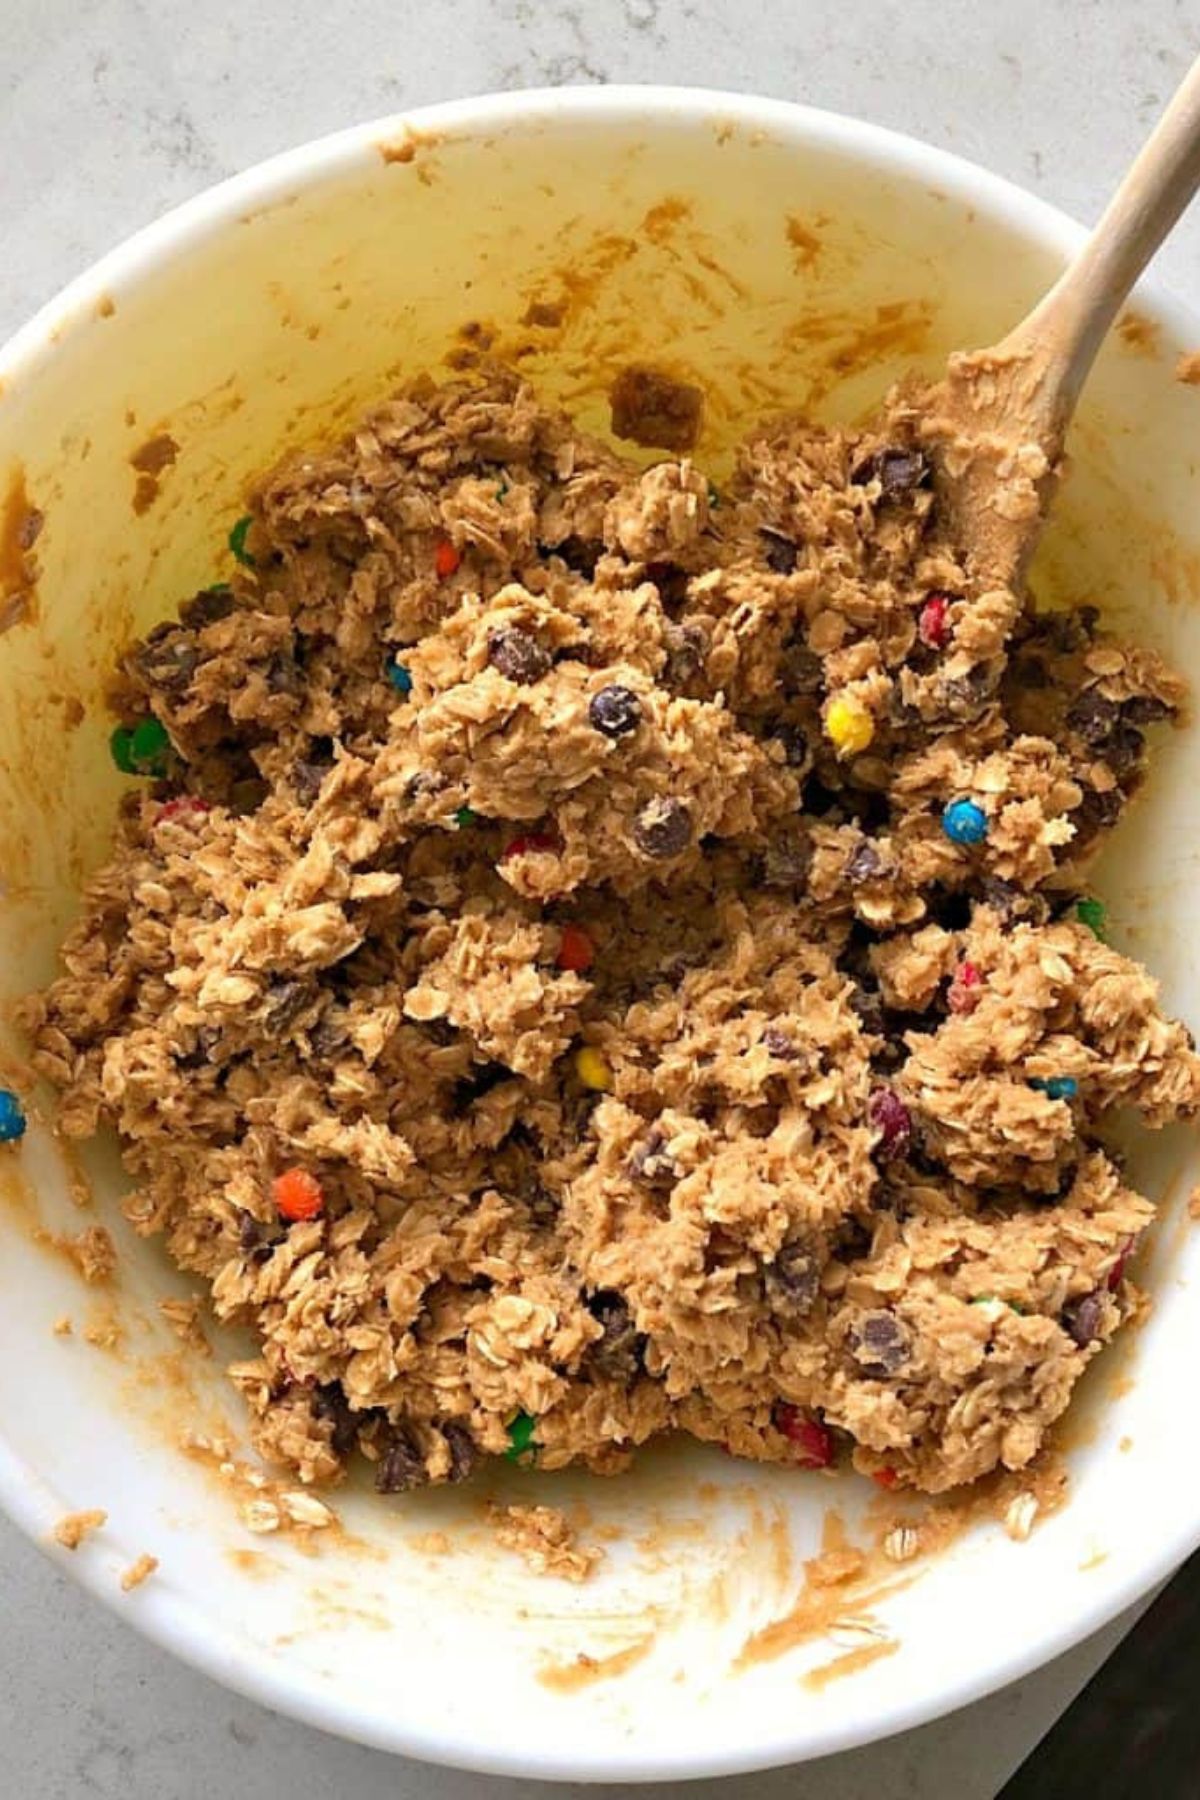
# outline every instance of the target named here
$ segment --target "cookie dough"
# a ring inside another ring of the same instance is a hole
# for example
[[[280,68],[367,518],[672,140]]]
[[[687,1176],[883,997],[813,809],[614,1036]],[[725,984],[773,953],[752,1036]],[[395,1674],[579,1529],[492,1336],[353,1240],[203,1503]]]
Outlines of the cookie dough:
[[[443,387],[422,381],[381,407],[333,453],[300,455],[265,479],[233,540],[242,560],[230,583],[195,595],[122,659],[117,750],[132,773],[112,858],[90,882],[56,982],[24,1007],[38,1069],[61,1090],[61,1128],[78,1137],[115,1125],[133,1182],[127,1218],[210,1286],[215,1313],[254,1332],[258,1354],[233,1366],[262,1451],[310,1481],[335,1481],[361,1453],[384,1493],[467,1476],[483,1456],[616,1472],[647,1438],[680,1429],[745,1457],[813,1467],[849,1459],[884,1482],[937,1491],[1032,1460],[1086,1365],[1140,1303],[1125,1268],[1155,1210],[1126,1180],[1106,1134],[1119,1109],[1157,1127],[1200,1106],[1200,1062],[1145,970],[1103,941],[1087,863],[1144,774],[1146,727],[1178,712],[1182,683],[1150,650],[1106,637],[1090,607],[1051,612],[975,578],[946,534],[915,420],[900,400],[863,432],[788,422],[752,434],[720,491],[686,458],[637,467],[577,430],[502,370]]]

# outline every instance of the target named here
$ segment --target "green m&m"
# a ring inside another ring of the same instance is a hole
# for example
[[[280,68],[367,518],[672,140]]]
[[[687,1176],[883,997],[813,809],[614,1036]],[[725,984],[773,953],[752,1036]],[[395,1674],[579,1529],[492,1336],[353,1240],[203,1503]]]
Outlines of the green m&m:
[[[117,768],[127,774],[157,778],[166,774],[171,752],[171,743],[165,727],[155,717],[146,717],[132,727],[119,726],[112,733],[110,739],[110,751]]]

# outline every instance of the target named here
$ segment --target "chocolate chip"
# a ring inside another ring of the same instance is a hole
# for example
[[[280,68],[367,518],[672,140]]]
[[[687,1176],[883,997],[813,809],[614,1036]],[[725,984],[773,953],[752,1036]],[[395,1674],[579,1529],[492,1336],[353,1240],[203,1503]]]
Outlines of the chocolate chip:
[[[643,1370],[646,1336],[637,1330],[627,1303],[623,1297],[613,1291],[600,1291],[588,1297],[585,1303],[590,1314],[602,1327],[603,1336],[588,1346],[587,1362],[598,1372],[612,1379],[627,1383],[634,1381]]]
[[[491,632],[488,641],[488,661],[497,671],[519,685],[530,685],[541,679],[551,668],[551,658],[536,638],[526,631],[516,628],[508,628]]]
[[[616,739],[635,731],[641,719],[641,701],[631,689],[613,683],[601,689],[591,698],[588,711],[591,725],[605,736]]]
[[[851,883],[856,884],[870,880],[880,875],[884,868],[884,859],[875,845],[868,839],[863,839],[848,856],[844,868],[844,873]]]
[[[1104,758],[1117,776],[1126,778],[1132,774],[1144,758],[1145,742],[1143,734],[1132,726],[1123,723],[1118,725],[1103,747]]]
[[[340,1382],[335,1381],[317,1387],[312,1400],[312,1412],[318,1418],[333,1421],[330,1446],[336,1455],[344,1458],[355,1447],[358,1435],[359,1419],[350,1406]]]
[[[878,452],[856,470],[850,479],[857,485],[864,485],[873,480],[878,480],[882,499],[893,500],[907,496],[928,482],[931,474],[931,468],[923,452],[913,449],[887,448]]]
[[[852,1340],[852,1351],[864,1374],[877,1378],[886,1378],[894,1375],[909,1361],[909,1341],[905,1329],[891,1312],[882,1310],[865,1314]]]
[[[651,1183],[665,1180],[674,1181],[677,1174],[676,1167],[665,1150],[667,1140],[665,1134],[655,1126],[630,1155],[626,1164],[626,1172],[631,1179]]]
[[[796,565],[798,552],[796,543],[789,537],[771,527],[760,527],[760,535],[763,540],[764,556],[769,568],[774,572],[784,575],[794,572]]]
[[[263,1241],[262,1234],[265,1228],[247,1209],[238,1208],[238,1244],[245,1253],[255,1248]]]
[[[406,782],[404,792],[407,799],[411,801],[441,792],[447,784],[446,779],[438,770],[417,770]]]
[[[786,763],[791,767],[804,767],[810,758],[810,747],[805,733],[797,726],[787,723],[782,723],[772,727],[769,733],[769,740],[779,743],[783,749]]]
[[[306,805],[312,804],[318,796],[325,778],[334,766],[332,762],[298,761],[291,768],[291,780],[300,801]]]
[[[537,1226],[547,1228],[556,1224],[560,1216],[561,1208],[558,1198],[545,1186],[535,1179],[531,1179],[526,1186],[522,1188],[522,1196],[528,1208],[532,1222]]]
[[[771,888],[791,888],[807,885],[813,854],[811,841],[801,829],[790,831],[785,830],[771,840],[764,853],[763,876],[764,884]]]
[[[777,678],[784,693],[793,696],[814,696],[822,691],[824,684],[824,667],[822,659],[801,640],[794,640],[782,647],[777,668]]]
[[[1132,697],[1123,703],[1121,709],[1123,718],[1132,725],[1146,725],[1156,723],[1172,716],[1173,710],[1167,703],[1153,696],[1140,695]]]
[[[1093,689],[1088,689],[1079,694],[1068,710],[1066,716],[1066,724],[1092,746],[1102,745],[1111,735],[1120,720],[1120,710],[1117,704]]]
[[[148,687],[174,692],[187,686],[200,660],[198,647],[192,637],[167,625],[155,628],[131,658],[132,664]]]
[[[693,826],[688,806],[677,799],[662,797],[649,801],[640,811],[634,823],[633,834],[638,847],[646,856],[658,860],[671,859],[683,853],[693,840]]]
[[[309,1037],[313,1053],[320,1058],[327,1059],[333,1057],[348,1041],[348,1022],[343,1009],[330,1005],[311,1031]]]
[[[1018,907],[1023,893],[1010,880],[986,875],[981,882],[981,902],[996,912],[1004,924],[1010,924],[1018,915]]]
[[[263,1017],[265,1025],[274,1033],[283,1033],[305,1009],[311,997],[311,991],[307,983],[300,980],[274,977],[270,981],[264,1003]]]
[[[470,1431],[460,1421],[452,1420],[442,1426],[442,1434],[450,1454],[449,1482],[455,1483],[466,1479],[473,1471],[479,1459],[479,1449]]]
[[[180,619],[186,625],[194,629],[199,629],[228,617],[237,609],[237,603],[231,591],[219,588],[202,590],[181,604],[179,609]]]
[[[1104,1309],[1102,1299],[1098,1293],[1093,1292],[1067,1303],[1061,1315],[1061,1325],[1079,1348],[1086,1348],[1101,1335]]]
[[[667,654],[662,676],[664,684],[674,690],[684,688],[702,676],[708,648],[707,634],[700,626],[693,624],[676,625],[669,622],[664,626],[663,639]]]
[[[876,1036],[883,1036],[885,1029],[885,1011],[882,997],[877,990],[868,989],[856,983],[850,995],[850,1005],[866,1032]]]
[[[1009,926],[1019,920],[1026,920],[1038,924],[1045,922],[1049,910],[1046,900],[1041,894],[1024,890],[1011,881],[995,876],[984,876],[980,884],[981,902],[997,912],[1003,925]]]
[[[893,499],[906,495],[927,484],[931,474],[930,466],[923,452],[913,451],[885,451],[880,458],[877,470],[883,497]]]
[[[1085,786],[1080,805],[1071,813],[1071,822],[1074,826],[1076,835],[1072,845],[1077,848],[1094,838],[1099,831],[1111,828],[1120,816],[1126,798],[1119,786],[1104,792]]]
[[[943,703],[949,711],[957,715],[977,711],[990,696],[994,685],[994,674],[986,666],[979,664],[970,669],[965,675],[950,677],[941,684],[941,695]]]
[[[768,1302],[776,1312],[789,1317],[799,1317],[808,1313],[817,1299],[820,1287],[820,1267],[810,1244],[801,1240],[783,1244],[774,1261],[765,1267],[765,1289]]]
[[[283,1233],[277,1221],[264,1222],[259,1220],[245,1208],[238,1208],[238,1245],[243,1254],[259,1264],[269,1259],[275,1246],[282,1241]]]
[[[269,691],[275,695],[295,696],[303,690],[304,678],[300,666],[292,654],[279,651],[271,657],[266,667],[266,681]]]
[[[791,1037],[781,1027],[769,1026],[763,1031],[760,1041],[774,1059],[785,1061],[793,1061],[798,1059],[801,1053]]]
[[[427,1484],[429,1479],[423,1456],[409,1428],[403,1424],[392,1427],[376,1467],[375,1488],[381,1494],[403,1493]]]

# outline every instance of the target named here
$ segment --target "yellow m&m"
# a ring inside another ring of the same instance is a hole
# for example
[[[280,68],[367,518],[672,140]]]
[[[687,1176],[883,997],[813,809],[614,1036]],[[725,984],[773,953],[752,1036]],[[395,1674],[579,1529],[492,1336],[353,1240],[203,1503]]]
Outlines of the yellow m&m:
[[[825,731],[839,756],[857,755],[866,750],[872,742],[875,732],[874,720],[871,715],[860,703],[849,697],[838,697],[831,701],[825,714]]]
[[[574,1060],[576,1073],[583,1086],[595,1091],[606,1092],[611,1089],[613,1078],[611,1067],[600,1051],[593,1046],[585,1046],[577,1051]]]

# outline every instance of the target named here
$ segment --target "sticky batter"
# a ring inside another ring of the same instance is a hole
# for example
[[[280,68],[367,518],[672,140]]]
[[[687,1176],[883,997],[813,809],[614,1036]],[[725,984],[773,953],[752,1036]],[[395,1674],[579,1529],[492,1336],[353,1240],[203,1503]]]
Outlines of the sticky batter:
[[[216,1314],[252,1328],[259,1354],[233,1368],[263,1451],[310,1481],[332,1481],[361,1453],[385,1493],[467,1476],[484,1456],[616,1472],[649,1437],[684,1430],[745,1457],[811,1467],[849,1460],[884,1483],[937,1491],[1032,1460],[1084,1368],[1139,1303],[1125,1269],[1154,1213],[1105,1144],[1118,1108],[1159,1126],[1200,1106],[1200,1062],[1145,970],[1107,945],[1086,867],[1145,772],[1145,728],[1178,712],[1183,686],[1151,651],[1106,637],[1090,608],[1040,614],[1027,597],[975,581],[942,527],[930,459],[902,403],[859,433],[789,423],[752,434],[720,493],[685,455],[638,467],[585,437],[505,371],[446,387],[423,381],[383,406],[334,452],[298,456],[264,480],[234,538],[238,568],[129,650],[117,681],[115,753],[131,779],[111,860],[90,882],[57,981],[24,1008],[39,1070],[60,1089],[62,1127],[78,1137],[115,1125],[133,1182],[127,1217],[209,1285]]]

